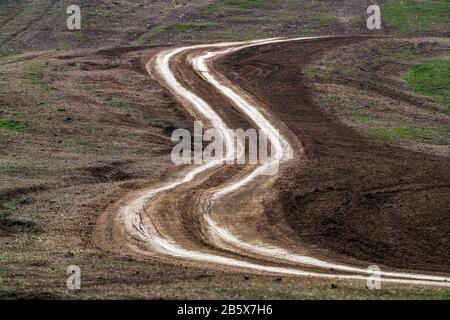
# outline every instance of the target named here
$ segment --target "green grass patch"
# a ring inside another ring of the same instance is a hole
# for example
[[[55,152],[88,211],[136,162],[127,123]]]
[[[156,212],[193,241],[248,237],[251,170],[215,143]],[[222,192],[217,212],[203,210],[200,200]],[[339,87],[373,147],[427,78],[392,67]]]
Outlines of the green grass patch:
[[[173,26],[172,27],[175,31],[179,32],[183,32],[196,29],[207,29],[214,28],[218,26],[218,24],[213,22],[186,22],[184,23],[180,23]]]
[[[230,40],[228,41],[235,40],[241,40],[243,39],[241,33],[233,31],[226,31],[221,34],[220,38],[224,40]]]
[[[396,52],[391,55],[392,58],[395,59],[401,60],[413,58],[417,56],[417,54],[416,53],[411,51],[406,50],[404,51]]]
[[[124,101],[113,101],[111,104],[112,107],[119,109],[126,110],[130,108],[130,107],[129,103],[128,103]]]
[[[6,110],[2,110],[4,114],[8,115],[16,119],[18,118],[22,118],[22,119],[27,117],[27,114],[23,112],[18,111]]]
[[[330,25],[334,22],[335,18],[335,17],[328,13],[322,13],[316,18],[318,19],[319,27],[325,27]]]
[[[224,18],[224,21],[232,23],[238,23],[243,24],[247,23],[251,24],[256,23],[254,24],[262,23],[266,23],[271,21],[272,20],[267,17],[260,17],[242,16],[230,16]]]
[[[308,2],[304,1],[289,1],[288,4],[283,6],[282,10],[277,10],[274,14],[275,19],[272,20],[283,22],[294,22],[303,24],[304,28],[311,31],[325,27],[326,27],[333,23],[335,19],[330,8],[318,1],[312,1]]]
[[[446,139],[450,139],[450,134],[448,131],[445,133],[433,130],[427,130],[414,128],[404,127],[398,128],[379,128],[371,130],[371,135],[377,138],[390,141],[401,140],[411,140],[418,139],[431,138],[440,139],[438,138]]]
[[[387,50],[381,50],[382,52],[381,56],[376,58],[372,59],[369,63],[373,65],[378,65],[380,66],[388,64],[396,64],[400,63],[409,62],[409,60],[416,57],[418,55],[414,52],[408,50],[396,52],[390,52]]]
[[[123,155],[120,152],[116,151],[104,151],[92,150],[88,150],[88,154],[89,153],[97,157],[106,158],[110,158],[119,157]]]
[[[404,0],[400,1],[392,0],[387,0],[383,6],[382,10],[384,20],[389,27],[394,27],[401,32],[416,31],[422,31],[440,29],[447,30],[450,23],[450,1],[446,0]]]
[[[313,31],[311,30],[304,29],[306,30],[302,30],[298,35],[299,36],[311,36],[313,35]]]
[[[0,58],[8,57],[16,55],[20,53],[21,52],[11,51],[1,51],[0,49]]]
[[[302,14],[298,13],[300,12],[292,11],[288,11],[282,11],[276,14],[275,19],[281,21],[288,22],[292,22],[301,21],[302,19]]]
[[[220,0],[206,6],[200,10],[200,15],[205,16],[219,15],[234,14],[238,14],[247,13],[252,11],[252,9],[259,9],[269,7],[275,5],[277,1],[263,0]]]
[[[445,108],[446,112],[450,113],[450,59],[436,59],[423,64],[414,65],[405,76],[406,83],[414,89],[418,93],[427,96],[434,97],[436,103]]]
[[[86,40],[86,34],[82,31],[77,31],[73,33],[74,37],[75,37],[76,41],[81,42],[85,42]]]
[[[306,78],[311,79],[315,79],[324,81],[332,79],[331,78],[331,76],[329,72],[325,70],[319,69],[309,69],[311,70],[307,70],[303,73]]]
[[[363,21],[362,17],[359,15],[355,15],[350,18],[350,22],[354,25],[357,25],[362,23]]]
[[[159,43],[157,40],[151,39],[166,31],[166,28],[162,26],[158,26],[158,27],[153,28],[145,33],[138,39],[132,42],[133,45],[143,46],[148,45],[155,45]]]
[[[49,88],[43,81],[45,67],[42,63],[34,62],[36,63],[32,63],[29,67],[29,72],[28,77],[30,81],[33,86],[38,87],[45,90],[48,90]]]
[[[0,164],[0,173],[8,173],[12,172],[15,168],[16,167],[6,164]]]
[[[145,33],[143,37],[150,38],[158,35],[162,33],[166,30],[165,27],[161,26],[160,26],[153,28]]]
[[[24,200],[20,199],[16,199],[8,201],[7,201],[0,205],[0,220],[4,219],[11,215],[14,210],[18,208],[22,203],[23,205]]]
[[[373,123],[376,119],[370,116],[355,110],[356,111],[352,111],[349,115],[349,117],[353,120],[369,124],[369,123]]]
[[[219,1],[225,5],[227,5],[232,6],[240,8],[250,9],[255,8],[260,8],[267,4],[267,2],[271,2],[272,1],[262,0],[221,0],[223,1]]]
[[[28,127],[28,125],[24,123],[17,121],[4,119],[0,119],[0,130],[4,130],[9,131],[18,132],[20,133],[25,131]]]

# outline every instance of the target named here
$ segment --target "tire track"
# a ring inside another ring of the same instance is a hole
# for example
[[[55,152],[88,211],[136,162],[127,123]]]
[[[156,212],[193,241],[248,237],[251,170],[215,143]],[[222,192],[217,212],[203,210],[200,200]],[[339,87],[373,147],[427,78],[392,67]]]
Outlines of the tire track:
[[[163,84],[180,100],[207,119],[211,126],[219,131],[227,146],[225,160],[235,158],[232,146],[233,140],[229,134],[228,127],[220,117],[206,101],[182,85],[171,70],[171,62],[179,55],[186,52],[205,51],[192,59],[192,65],[200,76],[223,95],[258,127],[265,130],[271,143],[274,160],[270,163],[259,166],[244,177],[208,194],[199,209],[209,239],[217,248],[236,254],[232,257],[216,252],[212,253],[185,247],[181,244],[176,242],[161,230],[158,230],[152,218],[152,213],[145,211],[149,203],[159,195],[191,182],[203,173],[220,167],[224,160],[213,161],[197,167],[190,171],[183,177],[161,187],[144,190],[120,209],[120,217],[131,235],[146,245],[150,252],[179,259],[252,271],[259,273],[355,280],[368,280],[373,273],[361,268],[332,263],[306,256],[302,256],[283,248],[257,244],[243,240],[215,221],[209,211],[216,201],[227,196],[252,183],[256,178],[274,165],[291,160],[295,155],[289,143],[260,111],[248,101],[237,93],[237,89],[226,86],[214,77],[208,66],[214,59],[232,52],[253,46],[311,39],[317,39],[318,37],[312,38],[280,39],[269,39],[244,42],[191,46],[163,51],[148,63],[147,70],[151,73],[155,71]],[[397,272],[378,272],[380,276],[389,277],[380,279],[385,282],[423,285],[450,286],[449,279],[444,277]],[[306,271],[292,267],[266,265],[261,262],[248,261],[240,256],[244,254],[270,259],[276,263],[291,263],[319,269],[326,269],[350,274],[336,274]]]

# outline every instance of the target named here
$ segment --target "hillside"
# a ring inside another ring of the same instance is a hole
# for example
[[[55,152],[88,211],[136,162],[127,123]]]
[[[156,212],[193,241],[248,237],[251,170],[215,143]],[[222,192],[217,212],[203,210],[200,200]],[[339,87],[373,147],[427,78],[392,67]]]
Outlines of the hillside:
[[[198,299],[401,299],[450,298],[448,289],[393,284],[379,291],[367,290],[363,282],[284,277],[238,271],[123,250],[128,235],[117,236],[117,207],[136,191],[169,181],[181,173],[171,162],[172,132],[178,128],[192,129],[194,118],[145,65],[160,51],[171,46],[283,36],[342,35],[346,37],[244,49],[215,62],[214,69],[260,101],[267,111],[286,124],[287,136],[297,138],[299,155],[272,185],[267,197],[253,196],[257,187],[241,197],[229,198],[220,218],[234,231],[247,231],[244,237],[263,239],[313,256],[358,266],[378,264],[384,269],[449,274],[449,233],[450,77],[450,1],[435,0],[382,0],[382,31],[368,31],[364,23],[369,0],[151,0],[141,1],[81,0],[82,30],[73,32],[66,29],[68,0],[0,0],[0,299],[61,298]],[[199,226],[203,218],[188,210],[217,185],[240,171],[221,171],[157,202],[160,209],[153,217],[184,244],[202,250],[215,249]],[[186,85],[191,85],[234,126],[250,123],[213,89],[204,85],[183,56],[177,61]],[[82,292],[66,290],[67,266],[76,264],[82,268]],[[245,258],[245,252],[238,252],[237,259]],[[261,210],[254,215],[244,209]]]
[[[68,31],[66,27],[66,7],[73,2],[64,0],[1,0],[0,5],[0,49],[21,51],[26,50],[66,50],[72,48],[81,48],[105,46],[121,46],[131,44],[147,45],[192,42],[207,42],[223,40],[250,39],[277,36],[291,36],[321,34],[368,34],[365,24],[365,10],[373,1],[347,0],[343,1],[329,0],[320,1],[312,0],[202,0],[188,1],[176,0],[164,1],[160,0],[132,1],[83,0],[79,2],[82,15],[82,30],[74,32]],[[447,1],[403,1],[399,7],[394,0],[381,1],[383,16],[383,32],[391,34],[438,35],[448,35],[449,5]]]

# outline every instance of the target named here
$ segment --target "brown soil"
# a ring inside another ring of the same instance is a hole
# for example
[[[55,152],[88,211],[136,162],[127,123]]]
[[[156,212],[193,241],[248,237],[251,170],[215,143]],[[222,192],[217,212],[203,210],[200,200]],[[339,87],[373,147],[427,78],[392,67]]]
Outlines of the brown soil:
[[[275,258],[264,258],[228,244],[218,245],[213,236],[205,231],[203,214],[208,213],[242,240],[287,248],[294,252],[337,262],[365,266],[377,264],[386,270],[411,270],[424,272],[437,271],[448,272],[447,224],[449,203],[445,195],[450,188],[449,177],[450,162],[448,158],[413,152],[371,139],[337,120],[334,115],[326,113],[312,101],[314,91],[302,74],[305,65],[324,54],[350,44],[363,46],[371,38],[341,37],[324,40],[313,40],[295,43],[270,45],[246,49],[227,57],[215,65],[216,70],[228,76],[232,83],[241,86],[233,88],[268,111],[268,115],[289,138],[296,149],[296,158],[285,169],[274,185],[271,178],[263,178],[218,202],[211,207],[203,202],[209,192],[232,181],[249,172],[251,167],[223,167],[204,174],[192,182],[156,196],[142,214],[148,215],[158,231],[186,249],[270,265],[287,265]],[[154,251],[128,232],[124,227],[117,210],[131,199],[127,198],[109,208],[99,220],[96,241],[104,248],[120,254],[132,254],[135,258],[172,264],[231,271],[241,270],[167,255]],[[247,128],[253,126],[237,113],[233,106],[195,74],[187,62],[194,51],[178,57],[172,64],[179,81],[212,104],[232,128]],[[302,266],[303,269],[318,270]]]
[[[324,255],[343,255],[350,259],[356,258],[366,262],[400,268],[449,272],[450,197],[450,159],[410,151],[371,139],[362,133],[347,126],[320,108],[313,100],[315,92],[311,83],[303,74],[307,64],[342,47],[357,43],[366,47],[366,39],[335,39],[257,47],[241,51],[227,57],[218,67],[231,80],[261,99],[289,128],[301,141],[304,147],[304,155],[287,168],[274,186],[278,196],[277,202],[266,206],[266,216],[271,222],[284,221],[291,227],[285,231],[300,242],[317,249]],[[394,88],[388,93],[397,99],[404,102],[403,95],[397,95]],[[370,92],[373,87],[360,81],[359,86]]]
[[[6,116],[13,117],[13,111],[23,112],[30,126],[25,133],[2,132],[3,160],[13,167],[2,170],[1,202],[20,199],[10,218],[2,221],[0,239],[2,248],[0,297],[9,298],[100,298],[237,298],[386,297],[414,297],[446,291],[419,288],[412,294],[412,288],[399,286],[379,293],[366,292],[362,283],[338,282],[339,290],[330,291],[329,280],[272,278],[255,275],[245,277],[233,270],[205,270],[203,265],[193,264],[132,253],[127,237],[114,242],[122,230],[115,229],[115,210],[135,190],[171,179],[179,173],[170,169],[170,134],[174,128],[191,126],[190,116],[153,80],[148,78],[143,66],[160,48],[141,51],[135,48],[114,49],[28,55],[2,60],[1,68],[10,85],[1,97]],[[314,91],[301,75],[302,68],[308,62],[343,45],[362,43],[363,39],[348,38],[297,44],[288,44],[249,49],[227,58],[214,66],[260,100],[279,119],[287,125],[286,132],[298,148],[304,145],[304,155],[286,169],[276,185],[276,193],[266,189],[270,180],[214,209],[219,220],[250,238],[263,238],[299,251],[365,266],[374,262],[394,268],[448,271],[448,199],[448,159],[411,152],[371,140],[323,112],[312,100]],[[202,198],[205,191],[235,178],[249,169],[224,167],[203,177],[196,184],[157,199],[153,208],[158,208],[158,226],[175,233],[180,241],[195,248],[217,252],[208,239],[203,237],[194,204]],[[252,126],[225,101],[191,73],[180,59],[179,76],[197,92],[207,97],[229,123],[244,128]],[[56,65],[56,71],[44,72],[42,84],[51,88],[33,88],[20,81],[28,77],[28,62]],[[66,266],[78,264],[83,270],[83,290],[79,294],[65,290]],[[47,104],[40,106],[40,90],[46,90]],[[43,170],[50,161],[55,172]],[[40,107],[38,115],[29,111]],[[30,95],[35,101],[27,105]],[[226,249],[221,254],[232,256]],[[100,237],[93,229],[100,228]]]

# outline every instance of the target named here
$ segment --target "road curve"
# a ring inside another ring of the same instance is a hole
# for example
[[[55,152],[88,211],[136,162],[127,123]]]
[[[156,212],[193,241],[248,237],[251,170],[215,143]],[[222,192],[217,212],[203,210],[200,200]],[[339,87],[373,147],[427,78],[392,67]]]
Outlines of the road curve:
[[[124,224],[128,233],[144,245],[150,256],[155,254],[198,263],[261,273],[294,276],[302,276],[334,279],[369,280],[374,273],[364,268],[334,263],[302,255],[285,248],[243,239],[245,235],[237,235],[217,221],[211,211],[216,202],[255,182],[256,178],[274,166],[289,161],[296,155],[288,139],[283,136],[260,108],[239,93],[236,88],[219,80],[209,66],[213,60],[232,52],[253,46],[319,38],[320,37],[290,39],[276,38],[242,42],[190,46],[166,50],[159,53],[147,64],[147,70],[157,78],[184,105],[198,114],[222,135],[227,147],[225,158],[195,167],[188,171],[180,178],[161,186],[140,191],[129,201],[119,208],[119,218]],[[172,63],[179,56],[190,52],[195,53],[190,62],[193,68],[200,77],[229,101],[235,108],[258,128],[264,130],[272,147],[272,161],[252,168],[245,175],[207,193],[196,209],[200,215],[205,236],[217,250],[203,250],[199,248],[185,247],[164,230],[160,230],[154,222],[154,212],[150,213],[148,208],[156,197],[193,182],[201,175],[221,167],[224,161],[235,158],[232,146],[234,141],[229,131],[229,127],[209,103],[180,82],[172,70]],[[450,279],[445,277],[389,271],[380,271],[381,281],[388,283],[400,283],[417,285],[450,286]],[[315,271],[303,270],[301,266],[314,269]],[[328,269],[327,273],[315,270]],[[267,264],[267,259],[273,263]],[[247,260],[244,256],[252,257]]]

